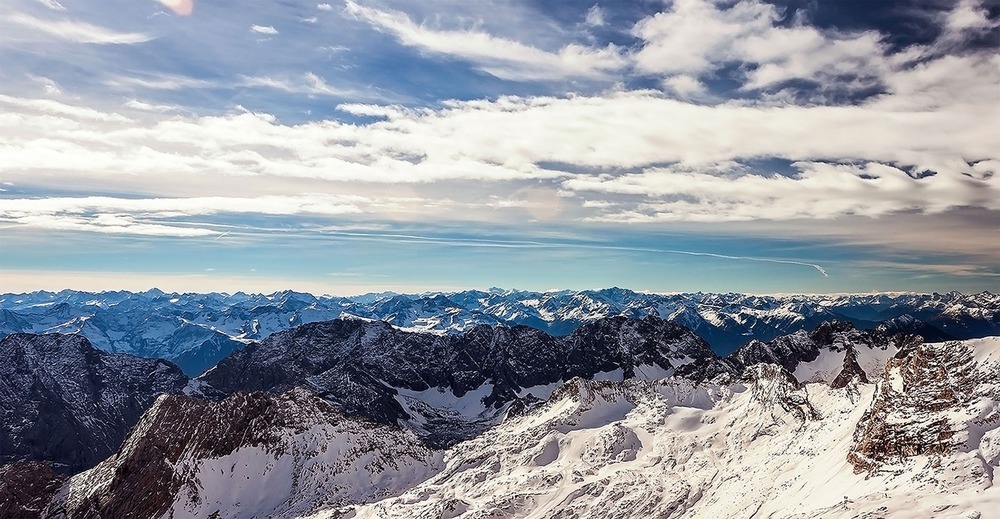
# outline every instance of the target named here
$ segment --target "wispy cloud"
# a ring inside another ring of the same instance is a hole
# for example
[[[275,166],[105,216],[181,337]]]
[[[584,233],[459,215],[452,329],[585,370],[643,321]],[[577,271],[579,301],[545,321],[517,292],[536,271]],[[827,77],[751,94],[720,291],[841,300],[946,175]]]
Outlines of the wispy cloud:
[[[59,11],[66,11],[66,8],[62,4],[55,0],[37,0],[39,3],[52,10]]]
[[[280,32],[272,26],[252,25],[250,30],[255,33],[266,35],[276,35]]]
[[[586,78],[606,78],[625,67],[627,62],[620,48],[610,44],[602,48],[593,48],[573,43],[565,45],[557,51],[548,51],[516,41],[499,37],[477,30],[438,30],[414,22],[406,13],[363,6],[351,0],[347,0],[346,13],[398,38],[401,43],[431,53],[469,60],[479,68],[502,79],[515,80],[541,80],[579,77]]]
[[[150,35],[136,32],[121,32],[89,23],[70,20],[54,20],[38,18],[24,13],[15,13],[5,17],[6,20],[16,24],[62,40],[81,43],[104,45],[128,45],[148,42],[154,38]]]
[[[141,101],[134,99],[130,99],[125,104],[126,107],[144,111],[160,113],[167,113],[178,112],[182,110],[181,108],[175,105],[154,104]]]

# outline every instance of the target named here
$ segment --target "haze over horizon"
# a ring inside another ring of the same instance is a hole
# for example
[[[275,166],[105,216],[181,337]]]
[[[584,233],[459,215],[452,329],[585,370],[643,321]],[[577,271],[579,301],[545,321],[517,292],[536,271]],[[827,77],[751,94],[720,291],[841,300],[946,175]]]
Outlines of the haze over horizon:
[[[444,1],[423,5],[393,0],[253,2],[10,0],[0,20],[0,293],[45,289],[270,292],[286,289],[341,295],[387,290],[406,293],[501,286],[529,290],[623,287],[638,291],[784,293],[1000,291],[1000,4],[990,1],[681,0],[640,2]]]

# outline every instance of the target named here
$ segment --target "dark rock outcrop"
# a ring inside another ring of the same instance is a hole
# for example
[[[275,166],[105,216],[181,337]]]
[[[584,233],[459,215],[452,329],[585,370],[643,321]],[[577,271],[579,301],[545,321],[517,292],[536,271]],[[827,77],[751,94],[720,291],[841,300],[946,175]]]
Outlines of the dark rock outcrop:
[[[568,336],[556,337],[526,326],[506,327],[479,326],[459,335],[437,335],[401,331],[383,322],[340,320],[309,324],[272,336],[225,359],[198,379],[207,395],[223,396],[239,391],[281,392],[296,386],[306,387],[341,407],[348,414],[365,416],[390,425],[410,417],[395,398],[398,388],[417,392],[439,387],[460,397],[489,383],[490,391],[482,403],[496,410],[517,399],[520,389],[619,370],[623,379],[643,375],[639,370],[654,369],[658,373],[670,373],[689,363],[699,368],[685,368],[694,376],[728,369],[703,340],[679,324],[650,316],[640,320],[614,317],[584,325]]]
[[[852,323],[845,321],[828,321],[820,324],[811,332],[802,331],[779,337],[769,342],[752,340],[725,358],[738,367],[745,367],[760,363],[767,363],[779,365],[789,372],[794,372],[799,363],[816,361],[822,351],[845,352],[858,347],[885,350],[891,347],[901,347],[902,344],[912,342],[915,338],[904,335],[889,336],[877,330],[858,330]]]
[[[92,466],[116,451],[127,433],[158,394],[180,392],[189,379],[174,365],[166,361],[105,353],[94,348],[86,338],[75,335],[59,335],[12,334],[0,341],[0,465],[22,460],[49,461],[59,471],[72,473]]]
[[[844,361],[843,368],[830,384],[831,388],[838,389],[846,387],[851,383],[856,380],[861,383],[869,383],[868,376],[858,363],[857,358],[857,350],[851,347],[844,354]]]

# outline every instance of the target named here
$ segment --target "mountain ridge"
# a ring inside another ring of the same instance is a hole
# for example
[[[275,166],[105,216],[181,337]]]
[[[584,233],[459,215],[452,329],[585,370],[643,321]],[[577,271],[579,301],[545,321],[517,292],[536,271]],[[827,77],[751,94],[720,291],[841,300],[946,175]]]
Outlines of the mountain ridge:
[[[172,360],[191,377],[199,374],[249,342],[298,325],[342,317],[384,321],[405,329],[453,335],[480,325],[499,326],[529,325],[555,335],[566,335],[587,322],[609,316],[643,317],[651,314],[684,324],[709,342],[717,353],[726,354],[753,339],[766,340],[813,327],[826,320],[847,320],[861,328],[889,327],[898,332],[918,333],[930,340],[964,339],[1000,334],[1000,296],[985,291],[978,294],[925,294],[897,293],[773,296],[703,293],[651,294],[615,287],[601,290],[536,292],[516,290],[433,292],[409,295],[386,292],[353,297],[317,296],[301,292],[283,291],[270,294],[168,293],[156,289],[139,293],[120,291],[97,293],[71,291],[0,294],[0,336],[14,332],[48,333],[61,332],[82,334],[101,350]]]

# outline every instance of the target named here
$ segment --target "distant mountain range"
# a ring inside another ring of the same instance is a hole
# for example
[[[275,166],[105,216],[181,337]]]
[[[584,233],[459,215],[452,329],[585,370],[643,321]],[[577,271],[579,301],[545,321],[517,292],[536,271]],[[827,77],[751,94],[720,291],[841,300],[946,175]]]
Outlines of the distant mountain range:
[[[764,341],[801,330],[809,330],[827,320],[849,321],[859,328],[883,327],[886,331],[916,333],[931,341],[1000,335],[1000,296],[989,292],[967,295],[955,292],[940,294],[881,293],[877,294],[763,296],[728,293],[649,294],[618,288],[598,290],[537,292],[495,289],[442,293],[409,294],[383,293],[349,297],[316,296],[288,291],[270,294],[166,293],[156,289],[144,292],[38,292],[0,295],[0,337],[16,332],[81,334],[103,351],[171,360],[190,376],[202,373],[232,352],[241,349],[248,343],[302,324],[345,318],[384,321],[403,330],[456,334],[484,324],[491,327],[525,325],[556,335],[566,335],[584,324],[615,315],[639,319],[650,314],[682,324],[704,339],[722,356],[754,339]]]

